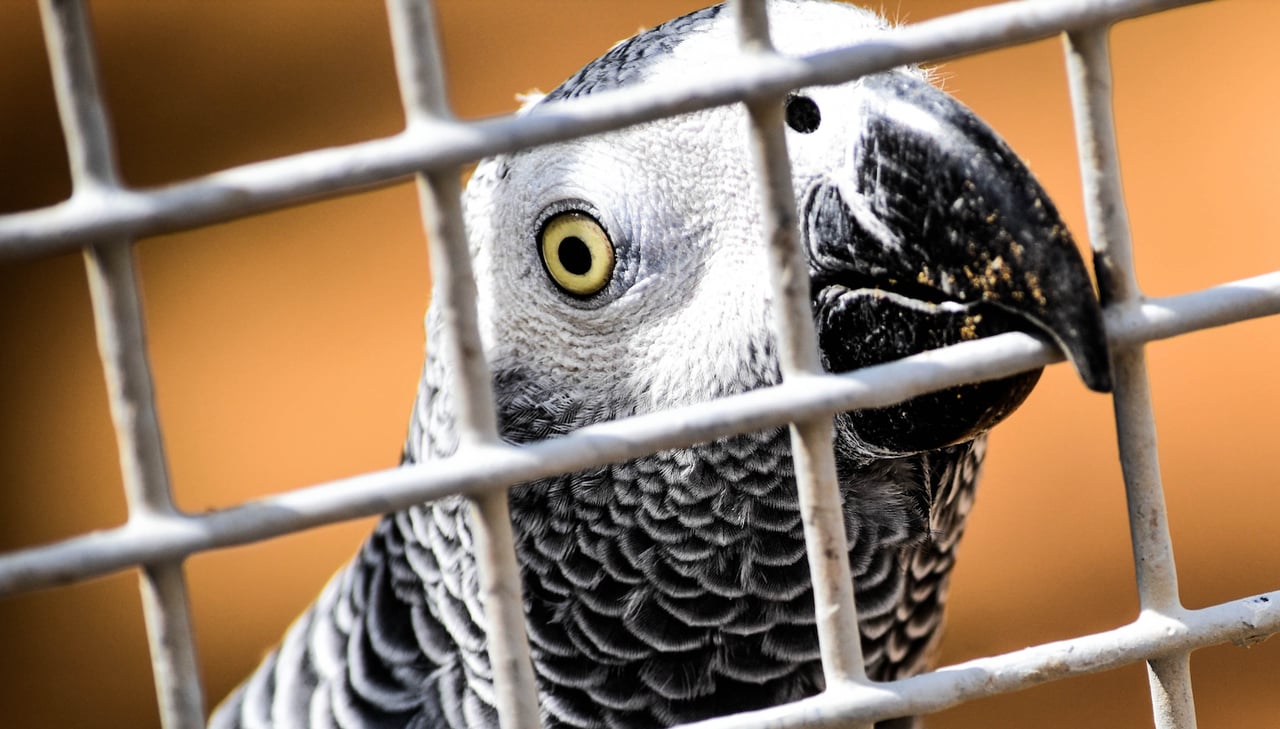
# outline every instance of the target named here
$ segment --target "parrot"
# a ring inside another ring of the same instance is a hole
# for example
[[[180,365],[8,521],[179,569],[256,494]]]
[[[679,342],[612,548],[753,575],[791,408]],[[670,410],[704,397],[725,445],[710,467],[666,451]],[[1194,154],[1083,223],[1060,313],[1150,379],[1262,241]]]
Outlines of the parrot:
[[[730,104],[487,158],[477,165],[463,192],[464,221],[474,268],[480,341],[491,372],[499,436],[516,445],[562,436],[591,424],[687,406],[781,382],[761,201],[744,104]],[[747,433],[512,486],[508,497],[542,725],[584,729],[664,727],[796,701],[825,690],[789,434],[785,427]],[[831,86],[801,88],[781,97],[800,240],[807,254],[811,307],[823,370],[839,374],[944,346],[1008,332],[1026,332],[1059,347],[1089,389],[1106,392],[1111,378],[1100,304],[1088,269],[1056,207],[1026,165],[984,121],[936,85],[931,72],[909,65]],[[497,717],[468,500],[454,495],[388,514],[251,676],[213,713],[211,729],[497,727]],[[1042,373],[1040,369],[833,416],[833,442],[866,674],[874,682],[907,678],[933,666],[958,542],[973,502],[989,431],[1024,401]],[[734,14],[718,4],[658,25],[618,44],[523,110],[639,84],[657,84],[740,63]],[[460,445],[442,315],[433,304],[424,319],[428,346],[401,460],[425,465],[453,455]],[[782,55],[810,54],[880,37],[893,27],[875,12],[828,0],[768,0],[772,41]],[[902,716],[878,727],[913,727],[918,719]]]

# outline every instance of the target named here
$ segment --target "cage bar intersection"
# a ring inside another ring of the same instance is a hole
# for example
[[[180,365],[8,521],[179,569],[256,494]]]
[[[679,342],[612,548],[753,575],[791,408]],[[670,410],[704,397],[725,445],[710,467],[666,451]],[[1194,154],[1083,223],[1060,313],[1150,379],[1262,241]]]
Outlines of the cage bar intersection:
[[[1159,469],[1144,350],[1147,342],[1280,312],[1280,271],[1160,300],[1142,296],[1135,277],[1114,132],[1108,35],[1112,24],[1202,0],[1027,0],[985,7],[898,28],[889,37],[796,59],[773,53],[762,0],[734,0],[743,60],[731,69],[662,85],[648,84],[543,106],[529,114],[476,121],[456,120],[447,105],[433,8],[429,0],[386,1],[406,124],[398,135],[246,165],[157,189],[127,189],[118,178],[108,114],[97,85],[97,63],[84,0],[41,0],[41,14],[73,181],[71,198],[47,208],[0,216],[0,260],[83,250],[129,512],[125,525],[0,555],[0,598],[138,567],[162,723],[165,729],[202,728],[207,708],[197,667],[183,561],[194,554],[393,510],[454,493],[471,498],[500,722],[503,729],[535,729],[539,720],[505,491],[513,484],[768,427],[790,425],[812,574],[826,690],[818,696],[773,708],[700,722],[700,729],[867,727],[880,719],[932,711],[1054,680],[1146,662],[1157,729],[1196,727],[1189,652],[1222,642],[1250,642],[1280,631],[1280,590],[1190,611],[1180,603]],[[1056,348],[1025,334],[1007,333],[836,376],[820,371],[807,290],[784,287],[779,272],[805,255],[798,242],[779,100],[793,88],[846,81],[906,63],[933,62],[1058,35],[1063,37],[1091,245],[1114,266],[1102,294],[1115,383],[1114,404],[1141,610],[1136,621],[1110,630],[986,657],[894,682],[872,683],[864,675],[842,524],[831,447],[831,415],[842,410],[884,406],[957,384],[1001,377],[1063,360]],[[461,214],[460,167],[484,156],[582,136],[731,102],[746,104],[762,190],[783,378],[777,386],[688,407],[593,425],[563,437],[517,447],[498,439],[489,371],[478,346],[474,287]],[[436,302],[450,326],[461,445],[453,458],[317,484],[216,511],[184,514],[172,502],[160,426],[156,417],[132,247],[139,238],[196,227],[416,177],[429,244]]]

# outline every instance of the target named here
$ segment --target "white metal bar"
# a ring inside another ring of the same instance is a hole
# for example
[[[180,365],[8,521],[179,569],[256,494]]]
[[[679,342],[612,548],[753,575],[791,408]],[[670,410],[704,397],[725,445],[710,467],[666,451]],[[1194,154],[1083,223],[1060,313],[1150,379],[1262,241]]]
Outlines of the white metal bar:
[[[859,407],[883,407],[926,392],[976,380],[1004,377],[1063,359],[1055,347],[1024,333],[1008,333],[849,373],[806,378],[709,402],[587,426],[567,436],[519,446],[497,445],[473,449],[465,454],[412,467],[388,469],[294,490],[230,508],[158,520],[145,530],[126,525],[0,556],[0,595],[45,588],[122,569],[154,557],[160,559],[272,538],[306,528],[383,513],[457,493],[472,495],[521,482],[623,461],[674,448]]]
[[[1137,301],[1112,303],[1104,312],[1108,339],[1111,348],[1123,348],[1215,327],[1280,313],[1280,271],[1227,283],[1192,293],[1160,298],[1143,298]]]
[[[194,631],[190,613],[189,593],[181,560],[149,562],[143,566],[140,584],[145,621],[162,725],[166,729],[201,729],[205,723],[203,692],[194,642]]]
[[[146,354],[144,326],[136,287],[132,249],[126,240],[86,248],[85,257],[98,340],[117,439],[131,526],[138,529],[175,514],[170,494],[165,455],[155,411],[150,370]],[[190,617],[190,607],[180,554],[163,561],[148,555],[140,576],[144,613],[163,725],[168,729],[203,726],[203,700]]]
[[[433,284],[432,305],[444,326],[443,340],[434,342],[448,363],[460,452],[499,445],[491,374],[484,355],[477,319],[477,296],[463,219],[459,167],[426,170],[417,176],[420,202],[428,238]],[[471,522],[481,598],[485,610],[487,645],[493,675],[495,704],[502,729],[536,729],[541,726],[536,686],[526,629],[520,568],[516,557],[506,489],[472,494]],[[429,135],[434,124],[451,119],[433,8],[428,0],[387,0],[400,87],[406,111],[407,134]]]
[[[98,186],[113,187],[118,183],[111,134],[97,81],[96,58],[90,26],[82,4],[73,0],[40,0],[42,25],[53,81],[56,101],[65,138],[72,177],[78,192]]]
[[[146,350],[145,332],[135,276],[135,264],[129,241],[113,241],[85,249],[85,258],[98,341],[114,423],[130,517],[173,513],[163,442],[154,407],[154,393]]]
[[[221,222],[321,197],[400,181],[422,170],[453,168],[489,155],[600,132],[676,114],[784,92],[802,86],[832,84],[908,63],[933,61],[1050,37],[1065,28],[1078,28],[1135,17],[1207,0],[1025,0],[971,10],[903,27],[874,40],[803,58],[772,56],[750,64],[659,86],[647,84],[547,105],[527,114],[470,122],[434,123],[429,134],[416,132],[236,167],[200,178],[148,191],[115,190],[102,199],[77,198],[45,208],[0,217],[0,259],[67,252],[91,239],[138,238]]]
[[[1063,360],[1057,348],[1024,333],[1009,333],[915,355],[898,361],[846,373],[805,378],[701,404],[589,426],[563,437],[520,446],[497,445],[458,457],[409,468],[393,468],[306,487],[226,509],[155,520],[144,529],[131,524],[0,555],[0,596],[51,587],[116,571],[154,559],[165,559],[272,538],[305,528],[384,513],[455,493],[474,494],[520,482],[622,461],[669,449],[852,409],[889,406],[927,392],[985,379],[996,379]],[[1151,300],[1107,320],[1110,341],[1146,341],[1193,331],[1197,326],[1223,325],[1261,316],[1280,314],[1280,272],[1175,297]]]
[[[455,425],[459,430],[458,454],[465,458],[469,452],[481,460],[488,449],[499,447],[490,371],[484,357],[476,321],[476,293],[462,220],[459,171],[425,173],[420,177],[419,188],[430,247],[434,306],[446,325],[446,336],[431,344],[441,348],[450,365],[452,400],[457,411]],[[487,622],[488,649],[493,673],[496,707],[502,729],[535,729],[540,726],[540,714],[526,628],[520,571],[516,556],[506,488],[469,494],[473,505],[470,518],[479,574],[479,588]]]
[[[1168,655],[1154,656],[1147,659],[1148,676],[1152,698],[1153,715],[1157,729],[1195,729],[1197,723],[1190,669],[1190,651],[1185,651]]]
[[[152,384],[130,240],[122,239],[99,242],[84,251],[98,342],[116,435],[131,524],[146,524],[150,518],[174,515],[161,435],[155,411]],[[74,185],[73,198],[92,198],[119,186],[111,135],[98,84],[92,34],[85,8],[79,0],[41,0],[41,16]],[[187,591],[180,557],[169,561],[143,563],[140,587],[161,717],[165,729],[196,729],[204,725],[203,696],[195,654]]]
[[[791,449],[813,591],[817,633],[826,686],[866,679],[853,591],[843,506],[834,460],[832,415],[824,414],[813,418],[793,421],[790,426]],[[808,257],[799,236],[795,197],[784,129],[784,100],[782,94],[750,100],[746,105],[751,122],[750,137],[761,194],[762,218],[767,247],[780,370],[784,381],[823,373],[811,310]],[[736,11],[742,54],[758,59],[773,54],[764,0],[736,0],[733,4]]]
[[[910,678],[884,683],[862,684],[851,683],[815,697],[777,707],[684,725],[680,729],[842,729],[852,723],[862,723],[888,717],[933,713],[975,699],[1004,694],[1063,679],[1111,670],[1136,662],[1228,642],[1249,643],[1280,631],[1280,590],[1186,612],[1177,618],[1146,612],[1132,623],[1107,631],[1038,645],[1010,653],[976,659]]]
[[[1129,226],[1120,174],[1112,104],[1112,82],[1108,25],[1067,34],[1066,57],[1080,157],[1086,214],[1103,304],[1127,305],[1142,300],[1136,277]],[[1111,358],[1115,385],[1114,405],[1121,464],[1124,477],[1135,568],[1141,608],[1176,616],[1183,611],[1178,595],[1177,576],[1158,459],[1157,439],[1143,343],[1112,348]],[[1195,729],[1196,720],[1187,653],[1153,658],[1148,664],[1156,729]]]
[[[387,9],[399,90],[405,111],[406,125],[446,120],[452,116],[448,100],[443,61],[439,49],[437,20],[431,3],[418,0],[387,0]]]
[[[1106,29],[1068,34],[1068,67],[1076,120],[1087,219],[1103,305],[1132,305],[1142,299],[1135,276],[1129,227],[1120,176],[1111,105],[1111,78]],[[1116,419],[1131,512],[1131,525],[1140,597],[1144,609],[1178,610],[1177,582],[1157,458],[1156,439],[1142,344],[1133,346],[1113,348],[1113,367],[1116,371]]]

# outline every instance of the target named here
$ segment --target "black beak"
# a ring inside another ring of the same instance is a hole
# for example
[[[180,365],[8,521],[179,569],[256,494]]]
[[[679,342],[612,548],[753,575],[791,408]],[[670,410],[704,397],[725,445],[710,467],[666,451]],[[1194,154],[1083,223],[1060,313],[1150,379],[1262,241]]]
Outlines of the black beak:
[[[802,193],[801,212],[811,263],[813,302],[825,367],[831,372],[843,372],[951,344],[1010,331],[1024,331],[1049,338],[1061,348],[1089,388],[1107,392],[1112,385],[1101,311],[1089,274],[1070,235],[1049,198],[1017,156],[970,110],[924,81],[898,72],[864,78],[859,86],[864,124],[852,153],[853,179],[820,181]],[[1008,378],[949,389],[888,408],[849,413],[840,424],[869,452],[885,455],[927,451],[978,436],[1014,410],[1029,393],[1041,373],[1037,370]]]

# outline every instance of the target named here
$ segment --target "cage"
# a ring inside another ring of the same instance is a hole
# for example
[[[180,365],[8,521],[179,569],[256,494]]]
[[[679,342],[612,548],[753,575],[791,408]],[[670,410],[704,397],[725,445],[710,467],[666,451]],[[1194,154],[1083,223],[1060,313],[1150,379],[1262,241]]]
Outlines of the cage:
[[[421,356],[420,318],[429,287],[410,162],[427,151],[390,142],[403,126],[387,13],[354,4],[313,9],[301,3],[157,8],[108,3],[90,5],[98,52],[84,56],[88,27],[74,2],[43,6],[59,87],[80,92],[86,69],[97,68],[130,205],[94,206],[86,182],[102,173],[92,94],[72,93],[64,103],[85,102],[68,157],[79,170],[76,205],[57,202],[71,192],[36,6],[6,5],[3,107],[7,169],[0,234],[6,417],[1,579],[0,638],[9,647],[3,705],[14,725],[146,725],[157,722],[134,563],[184,555],[206,709],[241,679],[368,529],[367,519],[250,546],[204,551],[236,542],[236,504],[265,495],[319,506],[321,492],[288,490],[393,466]],[[1045,1],[995,6],[922,25],[903,61],[988,51],[942,67],[946,87],[978,110],[1031,163],[1083,242],[1087,228],[1061,37],[994,51],[1012,44],[1130,16],[1110,33],[1118,138],[1144,305],[1111,321],[1129,342],[1145,341],[1161,447],[1129,446],[1130,457],[1162,465],[1183,604],[1201,611],[1170,611],[1187,630],[1144,644],[1160,619],[1131,622],[1139,615],[1111,402],[1085,393],[1063,367],[1051,368],[1029,404],[996,432],[978,507],[958,567],[943,665],[973,660],[983,670],[1045,668],[1069,649],[1131,646],[1132,650],[1098,667],[1126,667],[942,711],[929,725],[1135,723],[1152,714],[1142,663],[1148,654],[1264,635],[1277,625],[1274,567],[1270,515],[1278,500],[1266,461],[1276,388],[1266,385],[1279,338],[1274,318],[1163,339],[1173,334],[1280,310],[1277,250],[1266,242],[1271,170],[1280,152],[1271,129],[1270,31],[1278,11],[1264,0],[1228,0],[1155,14],[1179,3]],[[136,238],[150,359],[176,505],[218,535],[208,545],[136,520],[129,527],[92,328],[92,308],[74,248],[106,237]],[[513,92],[553,85],[621,37],[702,3],[655,3],[625,10],[584,2],[572,5],[441,4],[438,10],[452,105],[464,119],[511,110]],[[1269,726],[1276,715],[1274,650],[1224,645],[1194,654],[1197,712],[1206,725]],[[970,8],[974,2],[905,2],[882,9],[908,23]],[[252,192],[237,202],[217,197],[219,183],[242,180]],[[1187,726],[1174,688],[1160,726]],[[166,727],[192,720],[180,701],[165,707]],[[198,681],[178,673],[168,688],[189,698]],[[370,178],[351,171],[372,156],[387,165]],[[316,193],[343,196],[277,212]]]

